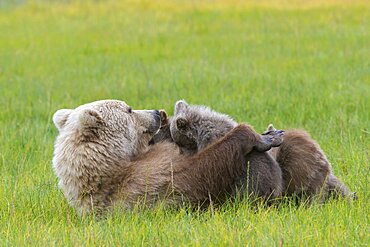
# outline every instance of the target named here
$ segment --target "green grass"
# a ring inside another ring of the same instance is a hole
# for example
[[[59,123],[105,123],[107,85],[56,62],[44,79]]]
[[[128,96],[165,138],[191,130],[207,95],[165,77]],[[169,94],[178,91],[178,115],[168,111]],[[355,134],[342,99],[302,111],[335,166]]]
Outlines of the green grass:
[[[370,118],[370,4],[363,1],[312,1],[308,3],[298,2],[253,1],[247,4],[227,1],[179,1],[70,1],[9,1],[0,3],[0,246],[43,245],[86,245],[105,246],[120,245],[201,246],[205,245],[298,246],[368,246],[370,242],[369,178]],[[60,108],[75,107],[83,103],[106,98],[122,99],[135,108],[163,108],[172,113],[175,100],[183,98],[194,104],[204,104],[231,115],[239,121],[249,122],[260,132],[271,122],[278,128],[303,128],[309,131],[326,152],[335,172],[360,198],[351,205],[344,201],[331,201],[323,206],[295,207],[287,204],[277,208],[251,208],[246,201],[202,213],[159,209],[139,212],[116,212],[105,220],[77,217],[57,187],[57,181],[51,166],[53,145],[57,132],[51,121],[52,114]]]

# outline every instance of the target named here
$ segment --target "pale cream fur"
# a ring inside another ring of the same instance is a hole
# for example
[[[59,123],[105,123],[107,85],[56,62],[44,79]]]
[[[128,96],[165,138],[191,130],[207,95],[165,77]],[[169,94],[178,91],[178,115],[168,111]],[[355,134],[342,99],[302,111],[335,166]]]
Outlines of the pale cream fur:
[[[59,185],[69,202],[78,209],[79,213],[84,213],[84,211],[89,211],[95,207],[99,208],[109,206],[111,203],[110,195],[116,193],[115,183],[112,179],[125,170],[130,162],[131,157],[135,157],[139,153],[145,152],[149,148],[147,144],[153,133],[149,132],[151,125],[158,125],[153,115],[153,111],[133,111],[129,114],[129,106],[124,102],[112,100],[106,100],[95,102],[81,106],[75,109],[65,109],[57,111],[53,116],[53,120],[60,132],[55,142],[55,147],[53,161],[53,166],[56,174],[59,179]],[[97,193],[99,189],[103,192]]]

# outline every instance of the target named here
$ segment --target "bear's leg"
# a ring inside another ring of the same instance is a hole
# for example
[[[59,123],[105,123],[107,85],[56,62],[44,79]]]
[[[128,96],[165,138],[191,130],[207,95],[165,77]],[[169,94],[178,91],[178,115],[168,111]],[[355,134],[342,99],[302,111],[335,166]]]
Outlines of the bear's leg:
[[[246,155],[258,146],[262,146],[266,150],[270,149],[273,144],[274,138],[271,136],[263,136],[255,132],[252,127],[242,124],[236,127],[225,136],[218,141],[196,154],[191,156],[183,156],[183,159],[174,165],[173,178],[174,186],[179,193],[186,196],[189,201],[197,203],[214,200],[224,201],[233,191],[235,186],[235,179],[245,174],[246,166]],[[277,133],[279,136],[281,133]]]
[[[247,191],[248,195],[254,197],[262,198],[268,201],[277,197],[281,196],[283,190],[282,175],[280,167],[273,157],[267,152],[259,152],[254,150],[246,156],[248,166],[248,170],[245,177],[248,177],[248,180],[246,184],[248,186]]]
[[[326,184],[328,192],[328,196],[332,196],[335,197],[340,196],[345,197],[349,199],[357,199],[356,195],[357,194],[348,190],[348,189],[334,174],[330,174],[327,179]]]

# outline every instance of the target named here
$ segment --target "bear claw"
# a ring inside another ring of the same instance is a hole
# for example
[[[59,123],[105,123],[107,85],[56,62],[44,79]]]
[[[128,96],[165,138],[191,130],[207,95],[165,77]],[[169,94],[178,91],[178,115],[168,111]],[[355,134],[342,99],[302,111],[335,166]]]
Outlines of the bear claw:
[[[285,132],[284,130],[267,130],[261,135],[261,139],[257,144],[255,147],[257,151],[263,152],[266,151],[270,150],[273,147],[277,147],[281,145],[283,141],[283,137]]]

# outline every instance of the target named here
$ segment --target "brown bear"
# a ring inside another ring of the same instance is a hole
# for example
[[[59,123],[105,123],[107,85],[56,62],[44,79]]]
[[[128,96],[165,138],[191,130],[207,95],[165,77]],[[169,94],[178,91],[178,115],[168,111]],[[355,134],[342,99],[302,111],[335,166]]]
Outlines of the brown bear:
[[[303,130],[290,130],[285,133],[283,142],[281,146],[273,148],[268,153],[262,153],[254,151],[250,152],[246,157],[250,164],[250,172],[249,176],[253,179],[248,183],[251,188],[258,191],[260,196],[266,193],[266,189],[271,188],[280,180],[280,172],[276,167],[275,158],[281,168],[283,179],[284,194],[289,196],[296,195],[318,196],[323,200],[333,193],[348,197],[352,195],[346,187],[340,180],[336,178],[332,171],[331,166],[325,155],[317,143]],[[222,137],[238,124],[228,116],[214,111],[207,107],[201,106],[190,106],[185,101],[181,100],[176,103],[174,114],[168,124],[162,127],[160,132],[153,137],[155,142],[170,138],[178,145],[184,153],[196,153],[202,150],[209,145]],[[271,131],[276,131],[271,124],[265,133],[267,134]],[[278,174],[279,178],[275,180],[271,178],[273,174]],[[255,178],[263,178],[259,179],[255,183]]]
[[[53,168],[59,180],[59,186],[70,204],[77,209],[78,213],[83,215],[90,212],[102,213],[114,206],[120,206],[131,208],[140,203],[150,206],[160,201],[170,205],[178,205],[186,201],[195,206],[202,204],[206,205],[211,202],[223,202],[232,196],[235,189],[235,179],[245,174],[246,155],[254,149],[265,151],[274,146],[275,132],[263,136],[255,132],[251,126],[244,124],[239,124],[221,138],[196,154],[190,155],[181,154],[178,145],[166,141],[149,147],[149,141],[158,130],[161,124],[159,110],[134,110],[123,101],[113,100],[102,100],[83,105],[73,109],[66,109],[58,110],[53,116],[53,121],[60,132],[55,142],[53,161]]]

